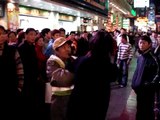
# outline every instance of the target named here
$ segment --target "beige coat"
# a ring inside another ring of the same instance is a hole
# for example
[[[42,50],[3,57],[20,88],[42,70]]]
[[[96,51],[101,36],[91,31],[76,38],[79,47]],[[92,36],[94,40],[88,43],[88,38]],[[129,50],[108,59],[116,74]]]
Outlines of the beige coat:
[[[72,83],[73,85],[73,77],[74,77],[73,73],[72,73],[66,69],[65,68],[65,63],[58,57],[54,55],[51,55],[49,59],[47,61],[47,75],[50,81],[52,88],[52,90],[53,94],[62,95],[66,95],[70,94],[70,93],[73,88]]]

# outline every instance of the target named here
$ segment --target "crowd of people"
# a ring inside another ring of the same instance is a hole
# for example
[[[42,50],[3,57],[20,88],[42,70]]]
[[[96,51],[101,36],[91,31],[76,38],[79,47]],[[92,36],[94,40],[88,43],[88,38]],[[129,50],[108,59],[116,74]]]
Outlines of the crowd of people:
[[[154,120],[155,117],[154,112],[155,93],[159,94],[159,64],[160,60],[158,35],[154,31],[152,35],[132,34],[128,34],[123,27],[120,31],[116,30],[113,32],[108,32],[103,29],[92,32],[85,31],[81,33],[72,30],[68,36],[63,28],[50,30],[49,28],[45,28],[40,31],[38,31],[33,28],[29,28],[24,31],[20,29],[13,31],[6,30],[3,26],[0,26],[0,74],[2,83],[1,88],[3,109],[2,115],[9,115],[3,117],[7,119],[14,118],[18,120],[32,120],[30,119],[41,120],[105,120],[107,111],[109,106],[111,88],[110,87],[110,83],[116,80],[120,88],[126,87],[128,84],[128,74],[130,62],[137,51],[140,53],[137,59],[137,66],[133,78],[132,87],[137,95],[137,109],[136,120]],[[115,79],[115,71],[119,73]]]

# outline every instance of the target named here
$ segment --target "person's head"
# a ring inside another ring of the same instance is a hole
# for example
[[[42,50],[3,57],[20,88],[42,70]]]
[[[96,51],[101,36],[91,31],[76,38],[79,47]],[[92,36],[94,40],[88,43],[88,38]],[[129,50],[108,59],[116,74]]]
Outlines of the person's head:
[[[9,42],[16,42],[17,41],[17,37],[15,36],[17,36],[16,32],[12,31],[8,33],[8,36]]]
[[[26,42],[33,43],[35,42],[35,40],[37,34],[35,29],[33,28],[28,28],[25,33],[25,39],[28,41]]]
[[[86,39],[88,39],[88,33],[89,32],[85,31],[82,33],[82,37]]]
[[[122,34],[121,37],[121,42],[123,43],[127,43],[127,35],[126,34]]]
[[[6,30],[1,24],[0,26],[0,44],[3,44],[6,40],[7,42],[8,36]]]
[[[114,32],[114,36],[116,36],[120,34],[120,31],[116,29]]]
[[[75,40],[79,40],[80,38],[80,33],[76,33],[75,36]]]
[[[44,38],[40,33],[35,39],[35,44],[39,46],[43,47],[44,43]]]
[[[18,45],[22,43],[25,39],[25,32],[20,32],[17,39],[17,43]]]
[[[59,29],[60,33],[60,37],[66,37],[65,32],[66,32],[64,28],[61,28]]]
[[[126,34],[126,29],[125,28],[121,28],[120,31],[121,34]]]
[[[108,32],[100,30],[101,31],[99,31],[91,38],[89,42],[91,43],[89,43],[90,47],[90,50],[91,54],[99,56],[109,56],[109,52],[110,54],[113,50],[113,40],[112,36]]]
[[[139,40],[138,47],[139,45],[139,50],[143,52],[149,49],[150,48],[151,48],[152,41],[151,41],[150,37],[145,35],[146,36],[141,36]]]
[[[56,39],[52,45],[53,51],[54,49],[55,55],[56,55],[61,58],[61,59],[65,61],[67,59],[71,56],[71,43],[73,43],[69,40],[65,40],[67,39],[63,37],[60,37]]]
[[[54,29],[51,33],[51,35],[54,40],[60,37],[60,31],[58,29]]]
[[[6,29],[1,25],[0,26],[0,35],[5,33]]]
[[[23,29],[19,28],[18,30],[17,28],[16,34],[19,35],[19,33],[23,32]]]
[[[69,37],[70,40],[74,40],[75,38],[75,34],[77,34],[73,31],[71,31]]]
[[[154,31],[152,31],[152,37],[157,38],[157,33]]]
[[[51,30],[48,28],[44,28],[43,30],[42,28],[41,34],[44,38],[49,39],[47,40],[51,39]]]

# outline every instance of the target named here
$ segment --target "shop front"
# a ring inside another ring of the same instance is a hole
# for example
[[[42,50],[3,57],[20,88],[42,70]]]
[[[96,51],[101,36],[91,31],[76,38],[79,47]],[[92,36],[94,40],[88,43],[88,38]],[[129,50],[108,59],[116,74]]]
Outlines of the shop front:
[[[19,8],[19,28],[21,28],[25,30],[26,29],[31,27],[35,28],[35,29],[40,31],[44,28],[51,28],[52,25],[51,24],[49,21],[50,17],[50,12],[45,10],[43,10],[32,8],[21,6]]]
[[[13,30],[16,30],[17,28],[21,28],[25,29],[29,27],[33,27],[37,30],[42,30],[43,28],[58,29],[61,27],[65,28],[67,32],[74,31],[85,31],[83,30],[91,31],[101,29],[105,28],[104,27],[104,21],[106,21],[107,15],[107,8],[105,4],[105,0],[96,1],[76,0],[47,0],[48,1],[42,0],[22,0],[16,1],[18,0],[13,0],[9,2],[7,1],[6,0],[5,5],[10,4],[9,7],[5,7],[7,8],[4,14],[5,14],[3,18],[0,18],[0,21],[2,24],[1,19],[5,22],[6,22],[6,28]],[[81,22],[81,18],[85,18],[90,19],[89,23],[85,23]],[[94,17],[97,16],[96,18]]]

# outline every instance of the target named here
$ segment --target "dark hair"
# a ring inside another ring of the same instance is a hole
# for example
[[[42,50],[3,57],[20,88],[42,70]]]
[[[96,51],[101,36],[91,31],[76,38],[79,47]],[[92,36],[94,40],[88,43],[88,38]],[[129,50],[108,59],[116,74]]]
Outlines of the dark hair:
[[[25,40],[25,32],[20,32],[17,39],[17,45],[20,45],[23,41],[24,38]]]
[[[126,40],[127,40],[127,35],[126,34],[122,34],[121,37]]]
[[[152,42],[149,36],[145,35],[143,36],[141,36],[140,39],[141,40],[147,41],[148,43],[152,43]]]
[[[109,35],[111,34],[105,31],[101,30],[99,31],[94,35],[96,36],[93,36],[90,40],[90,48],[91,54],[98,55],[104,55],[104,54],[106,55],[112,52],[113,52],[113,39],[111,35]]]
[[[53,36],[57,33],[61,33],[60,32],[58,29],[54,29],[51,33],[52,37]]]
[[[70,35],[72,34],[76,34],[76,32],[74,31],[72,31],[71,30]]]
[[[44,41],[44,38],[42,34],[38,34],[38,35],[35,39],[35,43],[37,43],[40,38],[43,38]]]
[[[115,30],[115,32],[120,34],[120,31],[119,30]]]
[[[119,29],[122,30],[126,31],[126,29],[124,28]]]
[[[41,35],[45,37],[45,34],[48,34],[48,32],[52,31],[48,28],[44,28],[43,30],[42,28]]]
[[[65,29],[64,28],[60,28],[59,31],[61,31],[65,32]]]
[[[2,29],[3,31],[7,30],[3,27],[5,26],[0,25],[0,29]]]
[[[32,31],[36,32],[37,33],[35,29],[33,28],[27,28],[26,32],[25,33],[27,34]]]
[[[18,34],[22,31],[24,30],[20,28],[16,30],[17,35]]]
[[[12,31],[11,30],[8,34],[8,38],[9,36],[9,35],[13,33],[15,36],[17,35],[16,32]]]

